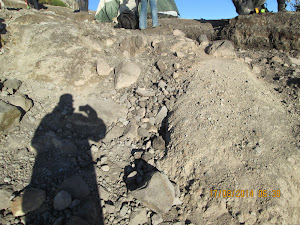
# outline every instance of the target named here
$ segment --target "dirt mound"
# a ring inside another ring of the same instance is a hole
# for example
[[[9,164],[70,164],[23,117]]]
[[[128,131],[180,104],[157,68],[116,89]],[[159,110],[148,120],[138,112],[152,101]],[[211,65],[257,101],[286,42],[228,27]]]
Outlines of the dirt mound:
[[[300,33],[299,29],[300,23],[300,12],[288,12],[286,13],[277,13],[255,14],[251,15],[239,16],[231,20],[228,26],[223,28],[221,37],[233,41],[237,48],[259,49],[267,49],[274,48],[280,50],[289,51],[293,50],[300,51]]]
[[[196,224],[206,224],[247,223],[245,224],[264,223],[271,221],[294,224],[299,221],[297,203],[299,199],[297,192],[299,185],[296,177],[299,175],[300,169],[296,162],[300,159],[294,140],[293,124],[298,121],[293,121],[286,113],[275,91],[256,77],[245,64],[239,61],[213,59],[215,60],[205,60],[193,70],[186,80],[188,84],[185,95],[178,100],[174,107],[174,112],[168,119],[168,127],[170,134],[170,141],[165,158],[161,161],[163,170],[181,185],[185,186],[186,194],[185,199],[187,207],[185,211],[191,211],[191,221]],[[240,199],[240,190],[245,194]],[[290,196],[298,196],[291,200]],[[273,192],[278,194],[273,196]]]

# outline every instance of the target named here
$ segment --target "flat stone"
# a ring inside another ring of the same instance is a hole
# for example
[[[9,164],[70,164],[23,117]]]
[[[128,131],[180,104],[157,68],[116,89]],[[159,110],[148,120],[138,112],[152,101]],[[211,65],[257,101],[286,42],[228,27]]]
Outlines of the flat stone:
[[[160,110],[156,116],[155,121],[158,125],[159,124],[162,123],[162,122],[167,115],[168,111],[167,107],[165,106],[163,106]]]
[[[18,123],[20,119],[22,114],[20,110],[16,107],[8,104],[2,101],[0,101],[0,131],[3,131],[8,128]]]
[[[43,190],[38,189],[34,188],[28,188],[18,196],[12,200],[10,209],[15,217],[26,215],[27,213],[39,208],[44,202],[46,199],[46,192]]]
[[[148,220],[147,215],[147,210],[145,209],[141,209],[143,210],[140,210],[131,214],[130,218],[129,225],[134,225],[147,224]]]
[[[67,209],[70,205],[71,205],[72,201],[71,195],[67,192],[63,190],[58,193],[57,194],[54,199],[54,209],[59,211]]]
[[[155,96],[155,91],[153,90],[148,89],[148,90],[144,88],[140,88],[140,87],[135,91],[139,96],[146,97],[150,97]]]

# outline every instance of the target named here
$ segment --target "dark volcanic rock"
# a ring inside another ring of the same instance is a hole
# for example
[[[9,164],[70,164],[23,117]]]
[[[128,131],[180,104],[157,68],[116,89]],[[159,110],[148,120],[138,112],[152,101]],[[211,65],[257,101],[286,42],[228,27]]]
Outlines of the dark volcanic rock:
[[[261,49],[272,48],[281,49],[286,51],[295,50],[300,51],[300,13],[296,12],[288,12],[286,13],[277,13],[275,14],[271,13],[251,15],[239,16],[234,19],[230,20],[229,25],[225,27],[222,31],[222,39],[228,39],[234,42],[235,46],[241,48],[250,48]]]

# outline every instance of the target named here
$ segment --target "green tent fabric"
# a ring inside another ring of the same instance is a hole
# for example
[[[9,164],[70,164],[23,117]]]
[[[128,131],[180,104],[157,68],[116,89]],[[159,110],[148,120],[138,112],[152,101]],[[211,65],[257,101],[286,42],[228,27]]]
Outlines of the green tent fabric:
[[[100,0],[97,11],[95,17],[95,18],[101,22],[111,22],[113,18],[117,16],[119,7],[120,5],[120,0]],[[178,16],[179,12],[175,2],[173,1],[175,0],[157,0],[157,3],[158,13],[169,14],[174,16]],[[150,7],[148,7],[148,11],[150,14]]]

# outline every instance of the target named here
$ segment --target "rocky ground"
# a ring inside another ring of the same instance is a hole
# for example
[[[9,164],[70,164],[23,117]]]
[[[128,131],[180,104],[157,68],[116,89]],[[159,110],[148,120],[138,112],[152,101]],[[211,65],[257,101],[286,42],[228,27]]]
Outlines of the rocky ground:
[[[143,31],[115,29],[111,23],[103,24],[93,20],[93,13],[73,13],[71,9],[47,6],[44,10],[0,10],[0,16],[6,25],[5,32],[1,35],[0,70],[0,123],[1,137],[0,164],[1,168],[0,181],[0,224],[9,224],[237,224],[300,224],[299,168],[299,91],[300,69],[299,46],[299,13],[255,15],[247,17],[248,24],[242,24],[243,17],[229,21],[202,21],[164,18],[160,20],[162,27]],[[281,32],[273,45],[253,45],[261,40],[261,36],[245,32],[251,20],[265,23],[269,16],[271,21],[278,17],[289,17],[290,27],[278,19],[276,28],[271,24],[267,26],[272,34]],[[222,40],[214,41],[221,38],[233,40]]]

